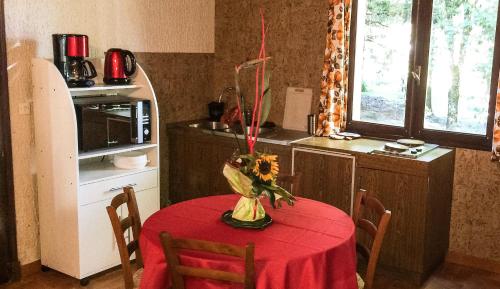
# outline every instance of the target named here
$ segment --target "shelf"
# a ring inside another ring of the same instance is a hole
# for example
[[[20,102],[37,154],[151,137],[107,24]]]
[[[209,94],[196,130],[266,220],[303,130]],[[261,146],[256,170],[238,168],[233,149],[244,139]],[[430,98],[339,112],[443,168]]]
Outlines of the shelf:
[[[115,167],[109,160],[104,160],[106,161],[81,164],[79,167],[79,182],[80,186],[85,185],[96,182],[114,178],[119,177],[125,176],[138,173],[157,169],[157,167],[148,166],[138,169],[120,169]]]
[[[135,145],[131,145],[109,148],[102,149],[79,153],[78,159],[87,159],[95,157],[99,157],[109,155],[126,152],[131,151],[144,149],[153,148],[159,146],[156,144],[133,144]]]
[[[74,94],[89,93],[103,91],[114,91],[119,90],[134,89],[138,89],[142,87],[139,85],[134,84],[130,85],[109,85],[101,83],[99,83],[91,87],[83,87],[69,88],[70,93]]]

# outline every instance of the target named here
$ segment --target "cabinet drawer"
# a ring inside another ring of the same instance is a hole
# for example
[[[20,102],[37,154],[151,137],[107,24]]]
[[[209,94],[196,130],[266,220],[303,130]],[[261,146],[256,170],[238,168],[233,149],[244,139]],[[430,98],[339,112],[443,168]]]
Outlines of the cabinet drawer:
[[[79,205],[84,205],[104,200],[111,199],[115,196],[123,192],[122,188],[129,185],[133,186],[136,192],[156,187],[158,182],[158,173],[157,169],[153,169],[153,170],[125,176],[85,185],[79,186]]]

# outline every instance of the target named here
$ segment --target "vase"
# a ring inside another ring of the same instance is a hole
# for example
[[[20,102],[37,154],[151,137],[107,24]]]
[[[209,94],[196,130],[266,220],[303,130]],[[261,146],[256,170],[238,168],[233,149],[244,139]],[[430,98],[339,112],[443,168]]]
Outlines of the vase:
[[[232,214],[232,218],[240,221],[249,222],[253,222],[258,221],[264,218],[266,214],[264,209],[258,197],[249,197],[241,196],[234,209]]]

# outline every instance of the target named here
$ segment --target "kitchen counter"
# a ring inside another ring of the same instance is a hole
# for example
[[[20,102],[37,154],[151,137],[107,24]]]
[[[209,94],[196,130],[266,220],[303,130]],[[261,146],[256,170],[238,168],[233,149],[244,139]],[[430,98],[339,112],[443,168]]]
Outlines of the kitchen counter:
[[[335,140],[325,137],[312,137],[305,132],[285,129],[277,127],[270,131],[259,134],[258,142],[303,148],[322,150],[326,150],[336,152],[377,157],[379,159],[408,159],[395,156],[380,155],[370,154],[373,150],[383,148],[385,144],[392,140],[386,140],[362,138],[351,140]],[[187,133],[202,133],[207,135],[220,136],[230,138],[234,138],[235,134],[227,132],[190,127],[190,124],[202,122],[204,120],[194,120],[169,124],[168,129],[180,129]],[[453,151],[453,149],[439,147],[429,151],[415,159],[411,159],[423,164],[431,162]],[[244,135],[238,133],[237,138],[243,140]]]
[[[382,149],[387,142],[392,142],[389,140],[381,140],[362,138],[351,140],[333,140],[326,137],[311,137],[293,142],[293,147],[302,147],[314,149],[326,150],[345,153],[356,154],[368,154],[375,149]],[[452,149],[438,147],[424,154],[413,160],[421,162],[431,162],[436,159],[441,157],[452,151]],[[376,155],[385,158],[400,158],[396,156],[392,156]]]
[[[259,142],[281,145],[289,145],[292,143],[309,138],[310,137],[306,132],[300,131],[290,130],[284,129],[280,127],[275,127],[270,131],[259,134],[258,141]],[[189,125],[195,123],[199,123],[199,120],[193,120],[195,121],[180,122],[169,125],[168,129],[184,129],[191,132],[201,132],[205,134],[234,138],[235,135],[232,133],[222,131],[212,130],[197,128],[190,127]],[[238,139],[244,139],[244,135],[238,134]]]

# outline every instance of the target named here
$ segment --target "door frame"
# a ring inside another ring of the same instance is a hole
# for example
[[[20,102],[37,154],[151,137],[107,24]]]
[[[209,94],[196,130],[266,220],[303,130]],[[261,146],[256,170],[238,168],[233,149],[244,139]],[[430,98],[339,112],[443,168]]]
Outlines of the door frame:
[[[1,136],[0,141],[4,142],[0,146],[0,158],[2,155],[4,161],[0,163],[0,170],[5,171],[3,185],[0,189],[0,209],[6,209],[6,216],[7,244],[0,244],[1,247],[6,246],[6,248],[0,248],[0,250],[6,249],[8,258],[7,269],[7,275],[11,281],[20,279],[20,266],[17,249],[17,240],[14,193],[13,175],[12,166],[13,166],[12,155],[10,120],[9,99],[7,65],[7,54],[5,28],[4,1],[0,0],[0,119],[0,130]],[[7,204],[2,208],[1,204]]]

